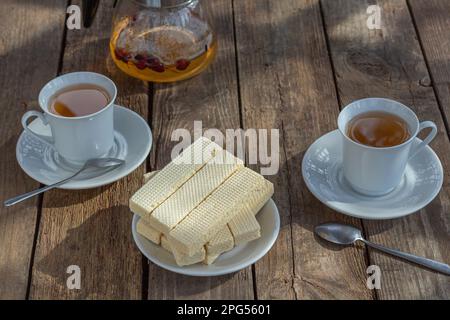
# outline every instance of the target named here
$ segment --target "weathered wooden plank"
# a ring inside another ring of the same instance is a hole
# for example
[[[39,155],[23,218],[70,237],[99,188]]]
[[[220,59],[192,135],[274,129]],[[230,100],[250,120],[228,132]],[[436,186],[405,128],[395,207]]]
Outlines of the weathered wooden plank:
[[[203,1],[208,7],[218,38],[219,51],[215,61],[204,73],[190,80],[170,85],[157,85],[154,97],[153,108],[153,125],[156,143],[153,155],[151,168],[158,169],[169,163],[172,147],[177,143],[170,140],[173,131],[179,128],[184,128],[193,133],[194,121],[202,121],[203,129],[216,128],[225,134],[225,129],[235,129],[240,127],[233,34],[232,7],[230,0]],[[251,271],[250,267],[232,275],[208,278],[201,278],[181,276],[164,270],[150,263],[149,268],[149,279],[148,298],[153,299],[250,299],[254,297]]]
[[[45,0],[38,3],[22,3],[12,0],[2,1],[0,8],[0,27],[2,31],[0,35],[0,83],[1,87],[0,94],[1,123],[0,128],[0,196],[1,202],[11,197],[37,188],[39,184],[28,177],[22,171],[16,161],[15,148],[18,137],[21,131],[20,118],[27,111],[31,109],[37,109],[37,97],[41,88],[46,82],[57,74],[59,59],[64,27],[64,20],[66,7],[64,1],[52,0]],[[32,253],[39,202],[38,197],[17,205],[8,209],[0,205],[0,299],[24,299],[26,296],[30,263]]]
[[[280,172],[268,178],[275,184],[275,199],[282,218],[282,228],[274,249],[255,266],[257,292],[258,298],[265,299],[275,298],[292,299],[331,299],[372,299],[372,294],[366,287],[365,262],[364,251],[353,248],[330,250],[328,245],[314,238],[313,229],[315,225],[330,220],[351,222],[358,225],[359,221],[339,215],[328,209],[308,192],[301,176],[301,160],[308,146],[316,139],[327,132],[336,128],[336,120],[339,109],[322,25],[319,2],[315,0],[245,1],[234,1],[239,69],[239,74],[244,128],[274,128],[280,130]]]
[[[448,123],[450,122],[450,1],[444,0],[413,0],[409,2],[412,13],[422,45],[422,49],[428,64],[430,75],[432,80],[432,84],[436,90],[438,100]],[[430,81],[422,84],[429,85]]]
[[[387,97],[403,102],[417,112],[419,119],[435,121],[439,129],[439,133],[432,145],[442,162],[444,169],[444,186],[438,197],[428,206],[419,212],[404,218],[385,221],[364,221],[370,240],[395,248],[423,256],[449,262],[448,237],[450,226],[449,212],[450,196],[450,145],[432,88],[426,84],[429,80],[429,76],[408,9],[406,1],[376,1],[381,8],[382,30],[368,30],[366,22],[368,18],[366,11],[373,1],[351,0],[322,0],[325,19],[341,102],[342,106],[356,99],[371,96]],[[450,282],[446,277],[397,260],[369,249],[371,263],[378,265],[382,271],[381,286],[377,296],[382,299],[405,299],[450,298]]]
[[[86,298],[93,299],[141,299],[142,283],[142,257],[135,246],[131,236],[131,221],[132,215],[128,208],[128,199],[141,184],[145,165],[141,165],[137,170],[125,178],[111,185],[86,191],[69,191],[57,190],[45,194],[43,202],[42,215],[32,277],[31,299],[82,299]],[[111,77],[115,81],[119,91],[118,103],[126,106],[147,118],[148,105],[146,85],[125,75],[115,67],[109,57],[108,45],[111,27],[113,1],[102,1],[92,28],[75,31],[68,31],[63,63],[63,73],[85,70],[99,72]],[[66,286],[66,268],[71,265],[78,265],[81,269],[81,290],[69,290]],[[76,5],[82,1],[74,1]]]

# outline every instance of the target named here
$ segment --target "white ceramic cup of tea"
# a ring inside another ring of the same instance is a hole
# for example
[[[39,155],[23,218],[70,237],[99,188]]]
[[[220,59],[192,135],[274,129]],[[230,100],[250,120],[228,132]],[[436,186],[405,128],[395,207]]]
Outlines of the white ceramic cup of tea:
[[[117,89],[113,81],[103,75],[90,72],[76,72],[63,75],[54,79],[45,85],[41,91],[38,100],[42,112],[34,111],[29,111],[24,114],[22,118],[22,125],[27,133],[33,136],[52,147],[61,156],[70,163],[78,164],[82,164],[90,159],[103,157],[109,152],[113,145],[114,139],[114,104],[117,94]],[[52,101],[57,93],[65,89],[77,85],[92,85],[99,88],[102,88],[109,97],[107,105],[96,112],[82,116],[78,116],[68,117],[60,115],[50,110]],[[39,135],[31,130],[28,126],[28,120],[35,117],[40,118],[44,125],[49,125],[51,129],[51,137]]]
[[[346,180],[354,190],[362,194],[372,196],[380,196],[389,193],[399,185],[404,174],[408,161],[423,149],[433,140],[437,133],[437,127],[433,122],[429,121],[420,122],[414,112],[406,106],[398,102],[392,100],[381,98],[368,98],[355,101],[346,106],[340,113],[338,119],[338,127],[342,136],[343,160],[343,175]],[[401,144],[388,147],[375,147],[362,144],[355,141],[350,138],[347,131],[349,122],[355,117],[360,116],[365,113],[373,111],[393,114],[402,119],[407,125],[409,133],[409,138]],[[413,143],[419,133],[426,128],[431,128],[431,131],[425,139],[417,145],[413,147]]]

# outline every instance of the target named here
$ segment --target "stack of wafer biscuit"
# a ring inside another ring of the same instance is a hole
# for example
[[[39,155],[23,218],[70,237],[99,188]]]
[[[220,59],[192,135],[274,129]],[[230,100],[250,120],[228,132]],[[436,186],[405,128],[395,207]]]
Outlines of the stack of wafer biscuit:
[[[273,193],[273,185],[262,176],[244,166],[242,161],[226,151],[215,143],[205,138],[200,138],[187,148],[176,158],[159,172],[145,175],[145,185],[135,193],[130,200],[130,209],[141,217],[137,225],[137,232],[172,253],[178,265],[183,266],[202,262],[211,265],[222,253],[231,250],[234,246],[260,238],[260,225],[254,216],[270,198]]]

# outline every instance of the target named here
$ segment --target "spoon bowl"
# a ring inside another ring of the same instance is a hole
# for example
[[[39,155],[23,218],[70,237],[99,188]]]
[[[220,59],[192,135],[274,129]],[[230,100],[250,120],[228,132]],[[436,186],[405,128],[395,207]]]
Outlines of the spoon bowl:
[[[91,159],[86,162],[83,167],[85,169],[90,168],[88,167],[101,168],[99,169],[106,168],[115,168],[124,164],[125,160],[113,158],[100,158],[96,159]]]
[[[350,245],[354,243],[358,240],[362,240],[362,235],[360,230],[352,226],[336,223],[327,223],[316,226],[314,230],[317,235],[322,238],[328,241],[336,244],[345,245]]]

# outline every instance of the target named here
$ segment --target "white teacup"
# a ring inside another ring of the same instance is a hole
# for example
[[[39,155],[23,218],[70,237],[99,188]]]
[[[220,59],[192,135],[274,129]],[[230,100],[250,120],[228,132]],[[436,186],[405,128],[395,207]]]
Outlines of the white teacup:
[[[419,122],[417,116],[411,109],[400,103],[392,100],[380,98],[369,98],[355,101],[344,108],[339,115],[338,120],[338,128],[342,135],[343,147],[343,173],[345,178],[352,188],[358,192],[366,195],[375,196],[380,196],[391,192],[395,187],[399,185],[404,174],[407,162],[431,142],[437,134],[437,127],[433,122],[429,121]],[[350,139],[347,134],[347,125],[351,119],[358,115],[370,111],[378,111],[391,113],[400,117],[407,123],[410,135],[409,139],[400,145],[389,147],[373,147],[361,144]],[[431,132],[428,135],[419,145],[412,147],[413,143],[419,132],[426,128],[431,128]]]
[[[97,158],[104,156],[109,152],[113,145],[114,139],[114,104],[117,94],[117,89],[113,81],[106,77],[100,74],[89,72],[76,72],[63,75],[54,79],[44,86],[39,95],[39,104],[43,112],[33,111],[29,111],[24,114],[22,118],[22,124],[27,133],[35,137],[54,148],[64,159],[75,164],[81,164],[90,159]],[[75,117],[66,117],[52,113],[49,108],[53,95],[62,89],[79,84],[93,84],[102,88],[107,92],[110,98],[109,104],[105,107],[97,112],[85,116]],[[50,138],[33,132],[28,126],[27,121],[34,116],[40,118],[43,123],[50,126],[52,134]]]

